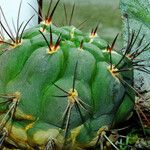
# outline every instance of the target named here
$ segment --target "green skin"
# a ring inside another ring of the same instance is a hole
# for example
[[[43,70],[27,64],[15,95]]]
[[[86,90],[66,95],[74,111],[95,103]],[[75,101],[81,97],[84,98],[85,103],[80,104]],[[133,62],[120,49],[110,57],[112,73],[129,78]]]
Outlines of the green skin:
[[[110,57],[110,52],[106,50],[107,43],[97,36],[92,38],[88,35],[84,34],[73,26],[67,26],[59,28],[51,25],[53,36],[53,43],[56,43],[59,35],[61,33],[62,40],[57,51],[52,54],[48,53],[48,48],[44,39],[39,31],[44,24],[42,24],[26,31],[23,36],[22,43],[14,48],[11,47],[0,55],[0,93],[5,94],[19,92],[20,96],[19,102],[16,109],[15,114],[6,124],[7,129],[11,128],[7,141],[12,144],[20,148],[33,149],[36,147],[43,149],[49,139],[54,139],[56,144],[60,149],[64,141],[64,132],[65,124],[62,129],[62,117],[66,109],[68,102],[68,98],[54,97],[65,95],[65,93],[55,86],[54,83],[68,92],[72,89],[75,67],[76,63],[78,62],[76,72],[75,89],[78,93],[78,97],[85,103],[90,106],[90,114],[79,105],[82,117],[75,107],[74,104],[72,108],[67,135],[67,139],[72,143],[72,149],[77,147],[84,148],[89,146],[93,146],[92,142],[98,135],[98,131],[105,126],[109,128],[125,120],[129,115],[133,108],[134,94],[128,86],[124,86],[117,77],[118,76],[122,78],[128,83],[132,83],[133,77],[133,72],[113,74],[110,70]],[[123,55],[115,51],[112,51],[112,59],[113,65],[117,64]],[[7,112],[9,107],[7,103],[4,105],[0,105],[1,118],[3,118]],[[118,67],[125,66],[131,66],[131,61],[126,57]],[[49,29],[50,25],[47,25],[44,34],[49,42]],[[81,49],[79,48],[82,40],[84,41]],[[0,102],[4,101],[5,99],[1,97]],[[124,77],[131,78],[128,80]]]

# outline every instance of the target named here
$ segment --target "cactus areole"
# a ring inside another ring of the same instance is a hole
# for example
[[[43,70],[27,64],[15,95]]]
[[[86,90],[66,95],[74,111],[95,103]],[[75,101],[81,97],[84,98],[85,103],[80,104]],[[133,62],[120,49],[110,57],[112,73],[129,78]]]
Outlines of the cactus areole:
[[[16,28],[17,24],[16,26],[17,19],[20,22],[25,22],[34,14],[35,10],[38,12],[38,5],[36,1],[37,0],[14,0],[16,1],[10,0],[1,0],[0,3],[0,19],[5,27],[7,24],[8,23],[10,27],[12,33],[15,33],[16,31],[16,29],[14,31],[14,26]],[[34,26],[38,24],[38,15],[35,15],[34,17],[27,26],[26,29]],[[3,36],[6,38],[10,38],[9,37],[6,32],[3,32]],[[34,9],[31,7],[30,6],[30,5],[34,7]],[[5,20],[7,20],[7,22],[7,23],[6,24]],[[1,17],[4,15],[5,15],[5,17]],[[2,9],[3,13],[1,11]],[[13,25],[14,23],[15,25]]]
[[[136,91],[133,87],[133,68],[134,53],[130,53],[135,40],[133,35],[129,40],[129,44],[124,48],[124,53],[115,50],[114,46],[118,36],[115,37],[114,41],[110,44],[101,39],[96,33],[98,26],[88,34],[83,32],[71,25],[59,27],[54,25],[52,21],[53,14],[60,0],[58,0],[51,12],[44,16],[40,15],[41,23],[33,28],[25,30],[26,25],[29,23],[32,17],[25,23],[21,24],[17,31],[16,35],[12,35],[0,21],[2,29],[10,38],[10,40],[5,40],[1,32],[0,39],[0,108],[0,132],[2,145],[22,149],[83,149],[94,146],[98,143],[98,139],[115,126],[128,118],[133,108]]]

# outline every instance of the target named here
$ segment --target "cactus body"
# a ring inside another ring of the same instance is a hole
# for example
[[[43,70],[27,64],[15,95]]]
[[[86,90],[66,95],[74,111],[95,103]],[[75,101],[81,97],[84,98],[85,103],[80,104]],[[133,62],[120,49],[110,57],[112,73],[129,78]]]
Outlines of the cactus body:
[[[104,126],[110,126],[124,120],[130,112],[132,107],[132,104],[126,93],[130,88],[124,86],[118,77],[123,79],[127,82],[132,82],[133,76],[132,70],[127,73],[129,74],[118,73],[113,70],[114,67],[122,57],[122,55],[116,51],[112,51],[112,69],[110,67],[110,52],[107,48],[107,43],[100,43],[101,39],[98,37],[91,37],[88,35],[84,34],[73,26],[69,27],[68,26],[59,28],[49,24],[43,33],[49,42],[49,31],[51,26],[53,42],[55,44],[60,34],[62,38],[60,45],[53,52],[49,50],[45,41],[39,31],[42,27],[42,24],[37,27],[30,29],[24,33],[21,43],[15,46],[16,47],[9,46],[7,51],[3,52],[0,57],[0,62],[1,66],[0,75],[1,82],[0,86],[1,92],[7,94],[19,92],[19,101],[15,111],[15,114],[5,128],[12,128],[8,139],[17,146],[27,148],[31,147],[33,148],[37,145],[41,147],[45,145],[50,136],[58,145],[62,145],[64,140],[65,124],[62,128],[62,118],[68,104],[71,103],[70,117],[67,135],[67,139],[71,138],[75,145],[78,143],[79,147],[88,145],[97,135],[98,130]],[[74,74],[76,62],[78,62],[76,69],[75,88],[76,93],[74,97],[62,96],[67,94],[55,86],[56,85],[68,92],[72,91],[72,86],[74,78]],[[127,66],[131,66],[131,61],[127,58],[117,67]],[[5,115],[10,105],[6,104],[5,109],[3,105],[1,117]],[[128,107],[129,109],[122,107],[122,103],[129,103]],[[81,48],[80,46],[80,39],[84,40]],[[131,92],[130,95],[134,101],[134,94]],[[77,102],[71,102],[72,98],[77,100]],[[129,81],[125,79],[128,74]],[[122,113],[118,114],[119,108]],[[0,101],[4,101],[3,97]],[[63,123],[66,124],[66,119]],[[81,102],[78,101],[79,98]]]
[[[113,49],[113,44],[110,46],[95,33],[85,34],[73,26],[69,26],[57,27],[51,23],[41,22],[39,25],[24,32],[20,41],[11,45],[3,42],[0,46],[1,50],[0,61],[0,91],[1,95],[0,104],[1,132],[5,133],[7,132],[6,142],[18,148],[33,149],[37,148],[41,149],[55,145],[59,149],[61,149],[65,143],[66,149],[74,149],[90,147],[94,146],[102,129],[113,127],[127,118],[132,110],[135,94],[130,87],[133,83],[133,71],[132,60],[126,55]],[[130,67],[130,70],[126,72],[119,71]],[[119,63],[118,63],[121,59],[123,60]]]

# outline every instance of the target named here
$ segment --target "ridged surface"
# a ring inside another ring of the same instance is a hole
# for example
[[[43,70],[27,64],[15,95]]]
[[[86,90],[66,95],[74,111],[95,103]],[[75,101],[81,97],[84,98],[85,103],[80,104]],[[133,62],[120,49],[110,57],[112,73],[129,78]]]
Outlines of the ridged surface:
[[[1,68],[0,73],[0,89],[4,89],[0,92],[7,93],[21,92],[21,97],[12,122],[14,128],[12,132],[17,132],[22,129],[19,133],[15,133],[15,137],[13,135],[10,139],[17,143],[15,138],[16,137],[23,142],[18,146],[25,147],[38,145],[43,146],[48,138],[53,132],[48,130],[57,128],[57,129],[52,138],[57,139],[59,134],[59,129],[62,125],[62,117],[66,109],[68,102],[67,98],[58,97],[66,94],[63,91],[57,88],[54,83],[66,91],[70,91],[72,89],[73,85],[75,66],[78,61],[76,72],[75,88],[78,93],[78,97],[85,103],[91,107],[91,114],[80,107],[81,112],[79,113],[75,107],[72,108],[71,113],[69,127],[70,131],[81,125],[82,125],[80,131],[75,138],[78,142],[83,144],[88,143],[96,136],[98,130],[103,126],[108,126],[114,123],[120,122],[128,116],[133,106],[125,91],[130,91],[129,87],[125,87],[117,77],[110,72],[110,52],[106,50],[108,44],[97,36],[92,38],[87,34],[84,34],[72,26],[68,28],[68,26],[59,28],[52,25],[52,31],[53,43],[55,43],[61,33],[62,40],[58,49],[55,53],[51,54],[48,53],[48,48],[44,39],[39,30],[42,28],[39,26],[29,30],[24,33],[22,43],[15,48],[11,48],[0,55],[0,64]],[[112,51],[112,64],[116,65],[122,57],[122,54],[116,51]],[[127,82],[131,83],[133,77],[132,70],[127,73],[119,73],[119,76],[123,78]],[[126,58],[118,67],[130,65],[130,61]],[[49,42],[49,26],[47,26],[44,34]],[[43,142],[35,138],[41,135],[40,130],[43,134]],[[125,101],[128,104],[119,109],[119,106]],[[24,133],[26,137],[24,139],[20,139]],[[134,99],[134,94],[130,92],[132,98]],[[88,133],[86,129],[88,127],[91,133]],[[81,41],[83,41],[82,47],[80,47]],[[116,117],[116,121],[113,122],[114,117]],[[4,107],[2,112],[6,112]],[[118,110],[121,112],[116,115]],[[125,77],[129,77],[128,81]],[[83,123],[87,124],[84,127]]]

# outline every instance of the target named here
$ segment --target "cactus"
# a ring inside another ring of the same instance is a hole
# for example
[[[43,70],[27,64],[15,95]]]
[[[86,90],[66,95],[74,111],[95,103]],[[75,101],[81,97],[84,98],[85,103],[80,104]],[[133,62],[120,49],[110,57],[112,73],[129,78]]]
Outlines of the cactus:
[[[140,50],[143,39],[139,40],[139,44],[134,52],[131,51],[136,41],[140,31],[136,34],[134,31],[130,36],[127,45],[124,49],[124,53],[114,49],[118,34],[114,39],[111,45],[100,38],[97,34],[98,25],[88,34],[84,33],[75,27],[71,25],[59,27],[55,26],[52,22],[52,18],[55,10],[60,0],[58,0],[52,11],[48,11],[48,14],[44,17],[40,15],[41,23],[35,27],[25,31],[26,26],[34,16],[32,16],[23,27],[23,23],[19,26],[16,35],[12,35],[0,21],[0,23],[3,29],[11,39],[6,41],[1,34],[0,46],[1,50],[0,57],[0,109],[0,134],[1,132],[0,146],[11,146],[12,148],[29,149],[83,149],[97,146],[100,142],[100,138],[106,138],[117,150],[117,148],[111,141],[107,135],[109,131],[128,118],[133,109],[136,94],[142,97],[133,86],[133,71],[136,65],[135,58],[149,47],[148,44]]]

